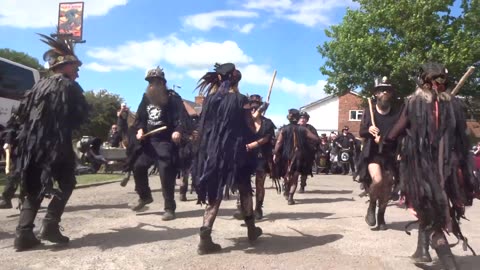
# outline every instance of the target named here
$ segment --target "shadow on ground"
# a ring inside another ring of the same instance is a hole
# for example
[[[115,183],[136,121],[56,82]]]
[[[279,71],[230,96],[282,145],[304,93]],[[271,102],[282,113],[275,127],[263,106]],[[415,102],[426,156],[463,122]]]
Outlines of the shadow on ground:
[[[338,202],[351,201],[349,202],[356,201],[352,198],[308,198],[304,199],[295,199],[296,203],[301,204],[308,204],[327,203],[333,203]]]
[[[324,194],[326,195],[331,194],[352,194],[353,192],[353,190],[308,190],[308,188],[305,192],[305,194]]]
[[[14,236],[14,234],[12,233],[0,231],[0,240],[11,238],[15,237]]]
[[[127,209],[129,208],[128,203],[124,203],[120,204],[100,204],[84,205],[80,205],[66,206],[65,211],[66,212],[82,211],[89,210],[94,210],[113,209]]]
[[[343,235],[339,234],[331,234],[319,236],[305,234],[297,230],[294,230],[300,234],[299,236],[285,236],[273,234],[264,234],[253,244],[250,243],[246,237],[229,239],[233,241],[235,245],[227,247],[221,251],[225,253],[237,250],[242,250],[246,253],[257,254],[265,254],[274,255],[295,252],[314,247],[321,246],[334,242],[343,238]]]
[[[191,236],[198,233],[198,228],[193,228],[177,229],[164,226],[160,226],[143,223],[139,223],[137,226],[113,229],[110,232],[96,233],[89,234],[77,239],[73,239],[68,246],[59,249],[69,248],[70,249],[93,246],[99,247],[100,249],[105,250],[118,247],[128,247],[140,244],[143,244],[161,241],[175,240]]]
[[[411,223],[414,221],[409,221],[393,222],[389,222],[387,219],[386,224],[387,222],[387,228],[390,230],[402,231],[406,231],[406,226],[409,225],[408,230],[410,232],[415,229],[416,230],[418,230],[418,223]],[[388,210],[386,215],[388,216]],[[414,235],[412,232],[412,236]],[[416,238],[416,234],[415,232],[415,236]]]

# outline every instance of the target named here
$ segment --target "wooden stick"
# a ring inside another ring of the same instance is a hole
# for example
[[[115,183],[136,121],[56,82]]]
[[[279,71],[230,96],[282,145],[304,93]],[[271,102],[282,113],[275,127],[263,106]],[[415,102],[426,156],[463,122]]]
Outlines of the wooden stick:
[[[370,110],[371,120],[373,126],[376,127],[375,121],[374,117],[373,106],[371,98],[368,98],[369,110]],[[379,143],[380,139],[378,133],[377,136],[376,135],[374,141],[377,143]]]
[[[470,78],[471,74],[475,71],[475,67],[474,66],[470,66],[466,72],[462,77],[459,82],[451,92],[451,95],[454,96],[458,93],[460,89],[465,83],[469,76]]]
[[[372,124],[375,128],[376,126],[374,118],[373,107],[373,106],[371,98],[368,98],[368,101],[371,118]]]
[[[9,147],[5,149],[6,157],[5,174],[8,175],[10,171],[10,147]]]
[[[143,135],[142,138],[145,138],[147,136],[151,136],[149,135],[155,134],[168,128],[166,126],[162,126],[162,127],[155,129]]]
[[[274,70],[273,76],[270,84],[269,91],[267,97],[266,102],[269,103],[272,90],[275,79],[276,78],[277,70]]]

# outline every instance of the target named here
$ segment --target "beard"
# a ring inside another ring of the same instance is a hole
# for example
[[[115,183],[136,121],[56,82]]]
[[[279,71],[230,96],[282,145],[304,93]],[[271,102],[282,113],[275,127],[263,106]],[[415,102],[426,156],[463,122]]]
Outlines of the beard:
[[[389,109],[391,106],[391,99],[389,98],[381,97],[377,99],[377,104],[380,109],[384,111]]]
[[[153,82],[148,85],[146,91],[146,95],[149,100],[152,104],[160,107],[164,107],[168,102],[168,94],[166,84],[163,82]]]

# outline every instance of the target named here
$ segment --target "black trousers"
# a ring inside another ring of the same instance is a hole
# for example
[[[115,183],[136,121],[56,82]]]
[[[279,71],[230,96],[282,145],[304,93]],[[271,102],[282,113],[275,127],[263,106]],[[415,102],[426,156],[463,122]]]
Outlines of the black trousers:
[[[56,181],[61,192],[60,196],[54,196],[48,205],[45,220],[54,223],[60,223],[66,205],[76,185],[75,170],[75,164],[72,162],[60,162],[58,163],[54,163],[51,167],[51,173],[54,180]],[[39,197],[42,188],[41,177],[43,171],[41,167],[36,164],[32,164],[26,169],[25,188],[26,198],[21,210],[18,229],[32,229],[34,225],[34,220],[43,199]]]
[[[164,198],[164,209],[167,210],[175,211],[176,207],[174,196],[174,192],[176,180],[176,170],[175,166],[176,156],[176,149],[172,142],[166,141],[151,141],[143,144],[142,152],[134,163],[133,169],[133,173],[135,181],[135,189],[141,200],[142,199],[152,198],[151,190],[149,186],[148,170],[153,164],[157,164],[162,190],[162,194]]]
[[[20,182],[20,180],[19,175],[14,173],[15,172],[11,172],[7,177],[6,185],[4,186],[4,190],[2,194],[2,198],[6,199],[4,200],[9,200],[13,199],[14,196]]]

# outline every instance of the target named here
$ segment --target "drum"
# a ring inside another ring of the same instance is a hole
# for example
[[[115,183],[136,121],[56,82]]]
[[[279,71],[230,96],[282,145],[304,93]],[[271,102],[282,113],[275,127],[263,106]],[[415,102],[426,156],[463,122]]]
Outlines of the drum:
[[[318,163],[318,167],[323,169],[324,168],[328,167],[327,166],[327,156],[323,155],[320,155]]]
[[[343,163],[349,163],[350,157],[350,150],[348,149],[342,149],[339,154],[339,161]]]

